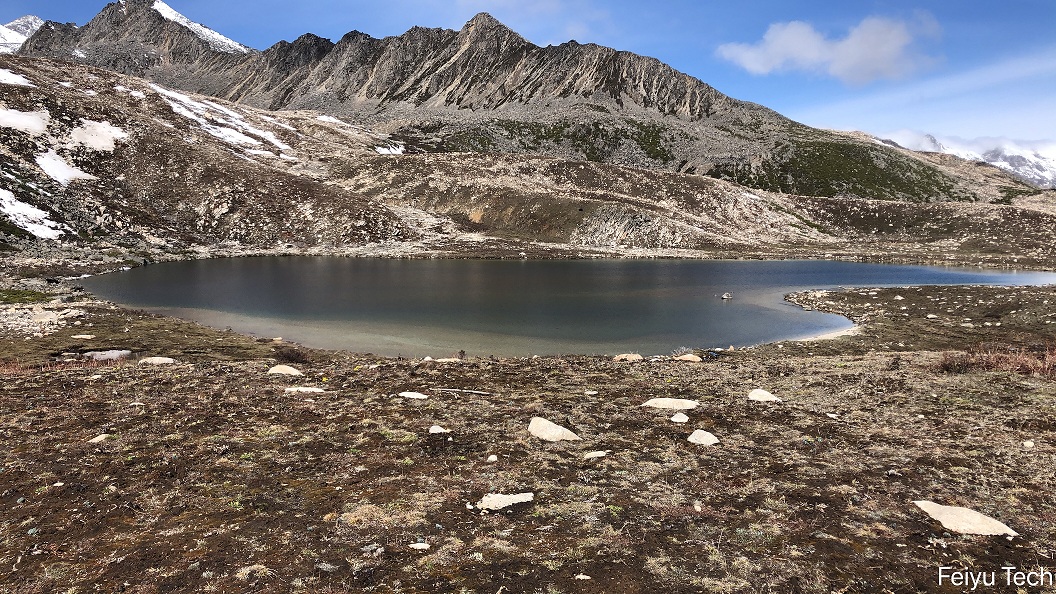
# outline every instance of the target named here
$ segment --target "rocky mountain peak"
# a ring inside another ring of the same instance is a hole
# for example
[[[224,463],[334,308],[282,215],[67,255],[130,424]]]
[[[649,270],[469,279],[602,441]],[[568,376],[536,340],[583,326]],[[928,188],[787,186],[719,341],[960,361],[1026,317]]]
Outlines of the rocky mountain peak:
[[[26,15],[4,25],[4,27],[28,38],[34,33],[44,24],[44,20],[34,15]]]

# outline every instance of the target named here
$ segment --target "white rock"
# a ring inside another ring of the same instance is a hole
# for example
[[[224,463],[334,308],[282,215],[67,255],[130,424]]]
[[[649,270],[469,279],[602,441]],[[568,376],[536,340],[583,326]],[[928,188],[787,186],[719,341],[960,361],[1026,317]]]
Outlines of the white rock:
[[[544,440],[554,442],[565,440],[580,440],[581,438],[569,430],[540,417],[533,417],[530,422],[528,430],[532,435]]]
[[[671,421],[675,423],[685,423],[689,421],[689,417],[683,413],[677,413],[670,418]]]
[[[584,454],[584,459],[596,459],[606,457],[610,451],[592,451]]]
[[[694,354],[689,353],[673,358],[676,360],[690,362],[702,362],[702,358]]]
[[[450,430],[438,425],[434,425],[429,428],[429,434],[442,434],[452,432]]]
[[[838,415],[833,413],[825,413],[827,417],[834,420],[838,418]]]
[[[935,314],[927,314],[926,318],[929,319],[937,319],[939,316]]]
[[[429,549],[431,545],[428,543],[413,543],[407,546],[412,549],[425,551]]]
[[[497,510],[505,508],[515,504],[530,502],[534,500],[534,493],[528,492],[529,493],[511,494],[486,494],[475,507],[485,510]]]
[[[96,361],[114,361],[129,358],[133,353],[129,350],[110,350],[106,351],[94,351],[83,353],[82,357]]]
[[[945,506],[929,501],[914,501],[913,503],[928,514],[932,518],[938,521],[948,530],[962,534],[993,535],[1004,535],[1017,536],[1019,534],[1006,525],[988,516],[967,508],[955,506]]]
[[[1022,444],[1025,449],[1031,449],[1035,447],[1035,443],[1031,440],[1027,440],[1022,443]]]
[[[268,370],[268,374],[284,375],[291,376],[300,376],[304,374],[302,372],[290,366],[286,365],[276,365]]]
[[[399,393],[399,396],[404,398],[420,400],[428,399],[428,396],[418,392],[408,391]]]
[[[284,389],[284,393],[323,393],[326,391],[324,389],[316,387],[299,387],[288,387]]]
[[[899,301],[906,299],[904,297],[900,295],[896,295],[893,299]]]
[[[688,439],[691,443],[708,446],[709,445],[713,445],[719,443],[719,441],[717,437],[709,432],[697,429],[691,434]]]
[[[763,402],[781,402],[783,401],[766,390],[758,389],[753,389],[748,395],[748,400]]]
[[[599,393],[598,391],[594,390],[587,390],[583,393],[588,396],[598,395]]]
[[[623,361],[634,362],[641,361],[644,359],[642,355],[638,354],[621,354],[614,357],[612,361]]]
[[[498,456],[496,455],[490,455],[487,459],[488,464],[489,463],[494,463],[498,462]]]
[[[579,574],[574,577],[574,579],[579,580],[592,580],[591,576],[590,576],[583,574]]]
[[[70,338],[80,340],[91,340],[95,338],[95,335],[87,334],[77,334],[79,335],[74,335]]]
[[[139,360],[138,364],[143,365],[153,365],[157,366],[164,365],[170,365],[175,363],[174,359],[167,357],[148,357],[143,359]]]
[[[96,444],[101,443],[111,437],[111,435],[103,433],[89,440],[88,439],[88,443]]]
[[[656,398],[648,400],[640,406],[662,409],[681,410],[686,410],[696,408],[700,403],[694,400],[667,398]]]

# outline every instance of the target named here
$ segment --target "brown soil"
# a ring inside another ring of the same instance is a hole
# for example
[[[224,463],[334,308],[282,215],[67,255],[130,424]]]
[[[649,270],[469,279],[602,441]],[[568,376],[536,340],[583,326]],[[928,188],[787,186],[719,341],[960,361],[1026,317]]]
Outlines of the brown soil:
[[[861,335],[822,342],[789,342],[714,355],[697,365],[664,359],[626,364],[593,357],[484,360],[441,363],[306,350],[104,305],[88,309],[79,326],[34,339],[8,335],[0,341],[5,364],[0,383],[0,583],[0,592],[834,592],[960,592],[936,583],[940,565],[999,572],[1002,566],[1055,569],[1056,385],[1052,378],[976,369],[943,371],[943,351],[967,347],[1035,352],[1055,342],[1056,289],[929,287],[801,294],[796,301],[843,313],[862,324]],[[952,535],[911,504],[920,498],[974,509],[1000,519],[1023,536],[1014,538]],[[177,358],[176,366],[60,363],[87,349],[118,348]],[[639,406],[652,396],[699,399],[685,426],[669,422],[670,413]],[[539,415],[577,432],[583,441],[548,443],[529,436],[525,427]],[[535,501],[490,514],[468,507],[489,493],[535,493]],[[759,386],[785,399],[780,405],[748,402],[746,393]],[[703,448],[685,440],[698,427],[718,435],[720,444]],[[290,378],[265,374],[275,362],[293,362],[306,376]],[[286,393],[289,386],[322,386],[324,394]],[[426,392],[428,401],[400,398],[401,391]],[[87,345],[69,337],[88,331],[97,336]],[[584,460],[583,453],[611,449],[602,459]],[[452,430],[450,434],[429,434],[433,424]],[[424,552],[408,547],[417,541],[431,544]]]

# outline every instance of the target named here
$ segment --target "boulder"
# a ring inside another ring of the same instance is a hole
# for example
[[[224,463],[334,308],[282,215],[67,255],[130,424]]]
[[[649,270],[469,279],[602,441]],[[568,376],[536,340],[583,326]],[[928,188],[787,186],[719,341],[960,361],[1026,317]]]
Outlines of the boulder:
[[[533,417],[529,423],[528,431],[534,436],[547,441],[555,442],[565,440],[580,440],[581,438],[574,433],[565,428],[540,417]]]
[[[953,506],[945,506],[929,501],[914,501],[913,503],[935,520],[939,521],[945,529],[962,534],[989,535],[1001,535],[1018,536],[1017,532],[997,520],[968,508]]]
[[[679,361],[692,362],[698,363],[702,362],[702,358],[696,355],[691,353],[687,353],[676,357],[674,359]]]
[[[760,389],[753,389],[748,395],[748,399],[752,401],[765,402],[781,402],[783,400],[773,395],[768,391]]]
[[[267,373],[270,374],[292,376],[300,376],[304,374],[302,372],[290,366],[286,365],[276,365],[269,369]]]
[[[477,503],[476,508],[484,510],[499,510],[520,503],[526,503],[534,500],[534,493],[529,492],[517,494],[487,494]]]
[[[671,421],[675,423],[685,423],[689,421],[689,417],[682,413],[677,413],[670,418]]]
[[[720,443],[717,437],[709,432],[697,429],[689,436],[688,441],[695,444],[708,446]]]
[[[167,357],[148,357],[138,361],[138,364],[143,365],[153,365],[157,366],[164,365],[170,365],[175,363],[174,359]]]
[[[614,357],[612,361],[620,362],[618,361],[636,362],[641,361],[644,359],[642,355],[638,354],[621,354]]]
[[[696,408],[700,403],[695,400],[668,398],[652,398],[640,406],[662,409],[679,410],[686,410]]]

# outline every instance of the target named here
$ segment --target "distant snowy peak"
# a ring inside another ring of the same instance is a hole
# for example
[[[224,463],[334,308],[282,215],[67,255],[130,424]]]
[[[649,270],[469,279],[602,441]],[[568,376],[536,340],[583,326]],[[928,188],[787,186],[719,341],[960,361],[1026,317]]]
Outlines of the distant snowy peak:
[[[31,36],[44,24],[44,20],[34,15],[26,15],[3,26],[27,38]]]
[[[1041,188],[1056,188],[1056,141],[1032,142],[998,138],[982,138],[970,140],[955,138],[937,138],[930,134],[908,131],[902,131],[886,135],[889,139],[906,148],[917,151],[945,153],[969,160],[986,162],[1005,170]]]
[[[228,53],[251,53],[251,48],[238,43],[205,26],[190,20],[160,0],[155,0],[152,7],[156,11],[166,19],[177,23],[187,28],[217,51]]]
[[[0,53],[13,53],[17,51],[25,41],[43,25],[43,20],[37,17],[31,15],[27,15],[0,27]]]

